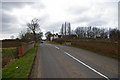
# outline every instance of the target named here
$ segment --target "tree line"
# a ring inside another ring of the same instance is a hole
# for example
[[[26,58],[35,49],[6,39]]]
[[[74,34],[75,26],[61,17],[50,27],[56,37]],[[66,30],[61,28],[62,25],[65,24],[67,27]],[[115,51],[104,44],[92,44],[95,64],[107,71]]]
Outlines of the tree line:
[[[112,29],[110,28],[108,29],[95,27],[89,26],[91,27],[77,27],[75,30],[76,35],[80,38],[100,38],[104,39],[107,38],[115,40],[117,40],[119,35],[117,34],[120,34],[120,31],[116,28]]]
[[[106,29],[108,28],[101,28],[89,26],[90,27],[78,27],[74,30],[73,31],[75,35],[79,38],[94,38],[107,39],[116,40],[120,39],[120,30],[119,30],[116,28],[110,29],[112,28]],[[62,24],[61,29],[60,31],[61,35],[65,36],[68,35],[72,35],[71,26],[70,22],[68,23],[69,22],[65,22],[65,24]]]

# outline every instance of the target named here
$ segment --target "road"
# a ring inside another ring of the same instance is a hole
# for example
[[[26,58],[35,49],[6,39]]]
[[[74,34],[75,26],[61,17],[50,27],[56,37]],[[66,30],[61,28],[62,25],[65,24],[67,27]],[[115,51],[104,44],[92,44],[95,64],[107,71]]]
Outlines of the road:
[[[35,62],[33,68],[31,76],[31,78],[102,78],[106,80],[109,80],[111,78],[118,78],[118,61],[114,59],[99,55],[95,53],[85,50],[77,48],[65,46],[60,45],[50,44],[46,42],[43,42],[45,43],[39,45],[37,53]]]

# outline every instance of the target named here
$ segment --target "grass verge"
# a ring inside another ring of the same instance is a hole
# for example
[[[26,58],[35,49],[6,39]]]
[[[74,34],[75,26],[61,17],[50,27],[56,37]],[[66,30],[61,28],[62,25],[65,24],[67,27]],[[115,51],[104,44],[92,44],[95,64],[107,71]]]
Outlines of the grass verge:
[[[28,51],[26,53],[23,57],[15,61],[10,64],[9,64],[5,67],[2,69],[2,77],[3,79],[8,78],[28,78],[29,73],[32,66],[32,65],[36,51],[39,44],[39,41],[34,48],[32,48]]]

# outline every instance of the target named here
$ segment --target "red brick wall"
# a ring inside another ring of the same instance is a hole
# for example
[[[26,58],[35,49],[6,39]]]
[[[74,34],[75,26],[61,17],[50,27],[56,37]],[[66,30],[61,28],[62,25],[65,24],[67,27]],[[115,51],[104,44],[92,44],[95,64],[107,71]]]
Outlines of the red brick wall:
[[[23,45],[18,47],[19,51],[19,56],[21,56],[25,54],[28,50],[34,47],[34,43],[30,44]]]

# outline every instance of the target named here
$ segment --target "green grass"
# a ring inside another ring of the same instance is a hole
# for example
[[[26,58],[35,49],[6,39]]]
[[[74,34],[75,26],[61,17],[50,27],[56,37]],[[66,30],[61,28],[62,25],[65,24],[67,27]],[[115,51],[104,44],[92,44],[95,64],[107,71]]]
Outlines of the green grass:
[[[65,42],[64,44],[68,46],[71,46],[71,42]]]
[[[8,78],[28,78],[29,73],[33,63],[34,58],[37,48],[37,47],[39,43],[40,42],[38,42],[35,47],[26,52],[26,54],[21,58],[15,61],[10,64],[9,64],[4,68],[2,70],[2,77],[3,79]],[[19,68],[16,68],[17,67]]]
[[[17,48],[2,48],[2,58],[7,57],[17,57],[17,52],[18,54]]]

